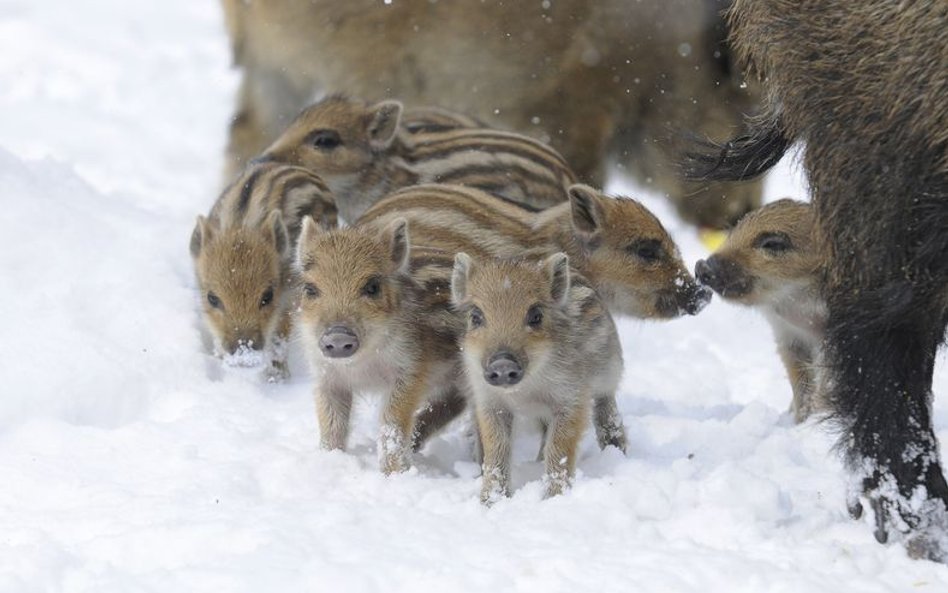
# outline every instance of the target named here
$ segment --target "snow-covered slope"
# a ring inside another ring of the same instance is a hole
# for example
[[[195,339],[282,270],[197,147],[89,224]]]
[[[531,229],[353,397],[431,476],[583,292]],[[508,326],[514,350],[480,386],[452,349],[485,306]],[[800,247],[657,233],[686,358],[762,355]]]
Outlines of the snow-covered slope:
[[[477,503],[478,480],[463,425],[430,443],[409,474],[384,479],[376,469],[374,438],[377,408],[372,401],[360,402],[349,454],[318,452],[309,378],[297,356],[290,383],[267,387],[252,377],[225,371],[206,353],[197,318],[187,241],[196,214],[206,211],[214,197],[236,76],[232,71],[216,2],[91,0],[0,0],[0,310],[3,314],[0,371],[0,592],[89,591],[583,592],[947,591],[948,567],[908,560],[902,547],[875,544],[869,525],[847,519],[841,465],[829,451],[833,440],[820,425],[793,426],[785,412],[791,395],[765,323],[750,312],[715,301],[701,316],[658,325],[620,321],[627,365],[619,402],[630,435],[630,455],[599,451],[590,436],[584,440],[576,487],[558,500],[540,501],[537,434],[526,429],[517,442],[513,497],[488,510]],[[672,230],[690,263],[704,254],[695,236],[660,199],[645,198]],[[942,356],[936,377],[935,417],[942,443],[948,439],[948,372]],[[786,162],[770,181],[768,197],[803,194],[798,177]],[[609,191],[640,193],[618,177]]]

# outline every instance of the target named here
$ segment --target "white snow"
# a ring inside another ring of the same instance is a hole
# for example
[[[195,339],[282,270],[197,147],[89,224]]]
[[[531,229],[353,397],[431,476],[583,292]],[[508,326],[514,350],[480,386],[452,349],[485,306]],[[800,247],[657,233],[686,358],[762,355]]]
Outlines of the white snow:
[[[591,433],[584,440],[575,487],[563,496],[543,502],[536,432],[524,431],[516,444],[512,498],[483,509],[466,429],[460,424],[432,442],[407,474],[384,478],[376,461],[377,404],[369,399],[357,407],[349,453],[319,451],[310,381],[297,353],[290,383],[270,386],[211,357],[200,330],[187,243],[195,215],[205,212],[215,197],[228,118],[236,85],[217,2],[92,0],[0,0],[0,190],[3,226],[0,235],[0,310],[4,316],[0,365],[0,592],[273,591],[392,592],[737,592],[947,591],[948,567],[908,559],[902,546],[876,544],[868,517],[856,523],[846,516],[844,477],[829,435],[818,425],[793,426],[786,412],[791,393],[763,319],[716,300],[699,316],[662,324],[619,321],[627,366],[618,403],[629,433],[629,455],[598,451]],[[705,254],[692,230],[678,221],[661,199],[645,199],[671,229],[690,263]],[[942,444],[948,439],[948,371],[942,354],[936,376],[935,420]],[[770,181],[768,197],[804,195],[798,177],[786,162]],[[607,189],[642,194],[618,177]]]

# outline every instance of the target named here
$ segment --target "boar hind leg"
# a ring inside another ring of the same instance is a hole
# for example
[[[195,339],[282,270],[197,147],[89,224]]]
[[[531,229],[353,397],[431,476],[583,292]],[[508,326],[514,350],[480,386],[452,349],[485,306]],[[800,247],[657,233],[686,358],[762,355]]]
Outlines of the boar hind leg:
[[[884,543],[894,531],[905,534],[910,555],[948,562],[948,487],[943,474],[931,417],[932,381],[936,350],[944,335],[945,323],[933,323],[923,316],[883,327],[854,327],[849,319],[852,310],[834,311],[831,298],[827,342],[828,369],[831,374],[830,402],[845,434],[842,442],[848,463],[875,514],[877,540]],[[861,514],[858,505],[850,505],[853,515]]]
[[[281,318],[280,325],[274,337],[273,342],[270,346],[270,364],[265,373],[267,382],[281,382],[287,380],[290,376],[289,368],[287,362],[289,340],[292,329],[292,317],[287,311]]]
[[[599,394],[593,399],[593,423],[600,449],[604,449],[608,446],[612,446],[625,453],[627,452],[627,443],[626,434],[621,415],[618,410],[615,395],[611,393]]]
[[[465,398],[456,387],[452,386],[442,395],[431,400],[419,413],[415,423],[412,446],[413,451],[419,451],[430,437],[437,433],[458,416],[466,409],[467,403]]]

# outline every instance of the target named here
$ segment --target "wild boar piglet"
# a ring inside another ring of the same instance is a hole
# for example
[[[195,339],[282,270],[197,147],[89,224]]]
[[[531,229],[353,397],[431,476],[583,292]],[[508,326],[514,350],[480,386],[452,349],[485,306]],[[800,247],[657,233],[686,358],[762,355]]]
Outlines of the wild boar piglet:
[[[356,228],[324,231],[311,219],[306,219],[300,236],[297,257],[301,297],[298,319],[300,334],[317,379],[315,394],[322,449],[346,449],[354,393],[382,393],[384,398],[378,444],[381,470],[387,474],[408,469],[416,412],[430,396],[443,397],[455,387],[458,375],[456,335],[452,330],[456,316],[449,311],[446,290],[443,297],[414,277],[407,222],[398,218],[379,232]],[[445,258],[445,267],[450,267],[450,258]]]
[[[467,320],[467,328],[460,341],[468,389],[474,403],[477,425],[483,452],[483,478],[481,499],[486,505],[509,493],[510,465],[514,415],[537,419],[546,427],[543,449],[545,497],[559,494],[570,485],[574,474],[578,443],[589,421],[590,407],[594,408],[596,432],[601,447],[612,445],[625,451],[625,433],[614,396],[622,369],[621,348],[613,320],[594,289],[583,277],[570,271],[568,255],[558,252],[541,261],[475,260],[463,252],[456,255],[451,287],[454,305]]]
[[[826,317],[826,305],[819,291],[819,277],[823,266],[816,243],[814,214],[810,204],[783,198],[745,216],[730,233],[723,245],[711,257],[696,264],[696,276],[700,282],[710,287],[724,299],[752,307],[762,312],[770,324],[793,391],[791,412],[797,422],[802,422],[812,413],[824,407],[819,395],[820,371],[823,364],[821,355]]]
[[[201,297],[203,319],[212,337],[214,351],[228,363],[237,366],[265,366],[265,375],[272,380],[287,377],[286,344],[291,328],[291,312],[294,301],[292,270],[293,249],[304,216],[314,217],[327,227],[334,227],[337,222],[335,202],[331,193],[319,177],[307,170],[291,166],[264,163],[250,165],[223,191],[207,217],[199,216],[190,240],[190,249]]]

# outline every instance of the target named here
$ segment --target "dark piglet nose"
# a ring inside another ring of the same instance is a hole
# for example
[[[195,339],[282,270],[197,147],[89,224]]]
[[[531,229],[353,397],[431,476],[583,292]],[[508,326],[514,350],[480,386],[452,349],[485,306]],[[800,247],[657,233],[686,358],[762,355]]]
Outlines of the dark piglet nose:
[[[700,260],[696,263],[695,270],[695,276],[701,284],[708,285],[712,285],[716,276],[713,268],[711,264],[704,260]]]
[[[749,293],[753,287],[753,278],[747,274],[741,265],[729,258],[723,258],[713,254],[705,261],[699,261],[696,265],[695,274],[699,282],[725,298],[739,298]]]
[[[264,341],[261,335],[254,335],[250,337],[242,336],[229,342],[227,346],[228,353],[232,355],[236,353],[240,350],[245,350],[259,351],[263,349],[264,345]]]
[[[486,381],[490,384],[496,386],[510,386],[519,383],[523,376],[523,368],[513,355],[507,352],[501,352],[491,357],[484,370],[484,376]]]
[[[319,345],[322,352],[327,358],[343,358],[351,356],[358,351],[360,345],[359,340],[355,333],[348,328],[341,326],[333,326],[328,329],[319,340]]]
[[[721,293],[728,284],[732,283],[736,275],[736,267],[728,260],[722,259],[715,255],[713,255],[706,260],[700,260],[696,263],[695,270],[695,276],[700,284],[705,286],[711,289],[715,292]]]
[[[695,284],[683,303],[683,308],[688,315],[697,315],[710,302],[713,294],[712,290],[706,286]]]

